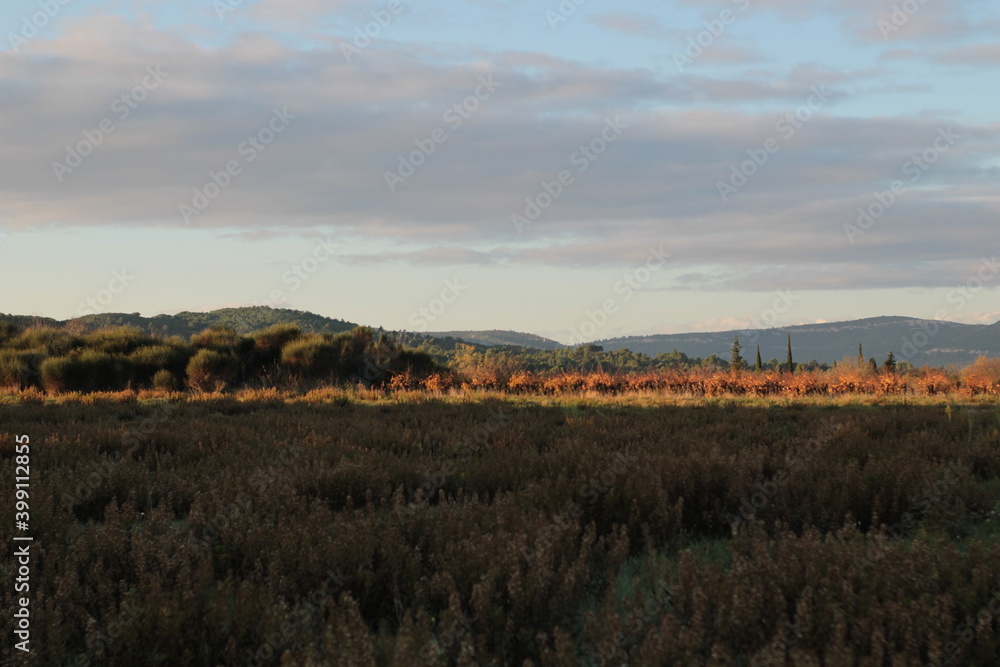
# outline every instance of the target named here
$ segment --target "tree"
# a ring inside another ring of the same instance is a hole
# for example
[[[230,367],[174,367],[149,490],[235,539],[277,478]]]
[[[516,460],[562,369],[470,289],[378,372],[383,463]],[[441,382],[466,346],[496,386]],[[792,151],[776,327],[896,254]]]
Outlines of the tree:
[[[866,362],[865,361],[862,345],[863,344],[859,343],[858,352],[858,369],[863,370]]]
[[[883,368],[890,373],[894,373],[896,370],[896,362],[895,357],[892,351],[889,352],[883,364]]]
[[[790,332],[787,335],[787,365],[789,374],[794,372],[794,365],[792,353],[792,348],[790,340]]]
[[[743,371],[746,367],[746,363],[740,353],[742,348],[739,342],[738,336],[734,336],[734,342],[731,351],[730,367],[734,371]]]
[[[874,357],[871,357],[868,362],[870,369],[873,373],[877,372],[878,368],[877,362]]]
[[[763,367],[762,361],[761,357],[759,343],[756,347],[755,372],[761,372]]]

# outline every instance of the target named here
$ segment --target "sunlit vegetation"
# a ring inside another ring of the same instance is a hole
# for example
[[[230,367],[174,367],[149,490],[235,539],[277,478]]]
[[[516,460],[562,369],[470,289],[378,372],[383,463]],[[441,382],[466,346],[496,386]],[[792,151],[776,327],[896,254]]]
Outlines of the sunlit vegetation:
[[[295,324],[279,324],[245,336],[227,328],[209,328],[186,340],[179,337],[158,338],[126,326],[77,335],[54,327],[17,328],[6,322],[0,330],[0,387],[39,388],[51,393],[183,388],[199,392],[214,392],[264,386],[304,392],[324,386],[389,388],[393,390],[441,392],[483,390],[511,393],[556,395],[579,392],[614,394],[653,392],[689,396],[789,397],[862,395],[911,397],[948,395],[969,396],[1000,394],[1000,360],[983,358],[964,369],[915,368],[890,356],[881,364],[860,354],[833,364],[794,364],[794,370],[774,360],[747,365],[736,348],[729,363],[718,358],[692,359],[676,351],[651,358],[624,350],[608,351],[592,345],[546,351],[517,348],[484,348],[460,343],[444,348],[425,343],[415,350],[392,336],[364,327],[338,333],[305,333]]]

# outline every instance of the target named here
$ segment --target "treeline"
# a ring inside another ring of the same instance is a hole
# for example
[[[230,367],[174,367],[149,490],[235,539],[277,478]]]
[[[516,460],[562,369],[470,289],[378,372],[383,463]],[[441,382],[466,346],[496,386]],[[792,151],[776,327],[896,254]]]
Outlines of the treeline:
[[[325,386],[359,386],[405,390],[477,389],[535,393],[652,391],[700,396],[735,395],[763,396],[782,395],[905,394],[1000,393],[1000,360],[984,359],[961,371],[913,367],[890,357],[880,366],[861,352],[834,364],[744,361],[736,340],[729,362],[717,356],[695,359],[676,350],[653,357],[627,350],[607,351],[594,344],[554,350],[468,345],[456,339],[407,338],[362,327],[339,333],[304,332],[297,324],[279,324],[245,335],[227,327],[210,327],[188,338],[152,336],[135,327],[115,327],[82,334],[65,327],[35,326],[24,328],[0,319],[0,387],[37,388],[51,393],[109,391],[152,388],[165,391],[190,390],[208,392],[239,388],[276,387],[293,391]]]
[[[430,339],[418,341],[420,349],[429,352],[440,364],[459,371],[472,367],[490,367],[500,374],[521,371],[537,374],[586,373],[631,374],[672,370],[728,371],[733,368],[731,362],[715,354],[704,357],[692,357],[676,350],[651,356],[626,349],[606,350],[600,345],[587,344],[553,350],[506,346],[487,347],[480,345],[466,344],[456,339]],[[795,363],[795,370],[800,371],[828,370],[830,365],[813,360],[805,363]],[[777,371],[787,369],[786,362],[772,359],[761,364],[761,369]]]
[[[161,338],[148,335],[133,327],[116,327],[79,335],[56,327],[31,327],[23,330],[10,322],[0,322],[0,386],[36,387],[51,392],[117,391],[129,388],[153,388],[165,390],[188,388],[199,391],[217,391],[236,386],[270,386],[309,383],[344,383],[380,386],[400,372],[419,378],[440,369],[427,353],[406,348],[366,326],[340,333],[305,333],[295,324],[278,324],[245,336],[225,326],[207,329],[186,339],[177,336]]]

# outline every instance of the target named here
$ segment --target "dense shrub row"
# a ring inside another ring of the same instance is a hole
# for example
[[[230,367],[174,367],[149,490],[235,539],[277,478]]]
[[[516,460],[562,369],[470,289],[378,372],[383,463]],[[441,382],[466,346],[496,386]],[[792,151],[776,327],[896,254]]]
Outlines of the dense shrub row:
[[[904,372],[846,360],[831,368],[801,369],[791,373],[774,370],[738,371],[696,366],[613,373],[600,370],[532,372],[510,354],[499,360],[467,351],[456,355],[450,368],[441,368],[424,352],[406,348],[365,326],[335,335],[302,332],[296,325],[282,324],[245,336],[226,328],[207,329],[185,341],[179,338],[159,339],[125,327],[76,336],[65,330],[40,327],[19,331],[7,324],[0,328],[0,386],[37,387],[52,392],[86,392],[155,387],[168,390],[184,387],[207,393],[242,386],[294,388],[305,389],[334,384],[385,386],[399,390],[447,391],[453,389],[479,389],[531,394],[654,392],[694,396],[838,396],[858,394],[879,396],[1000,395],[1000,359],[982,358],[965,369],[909,368]]]
[[[32,574],[33,658],[41,665],[387,665],[993,665],[1000,648],[1000,521],[1000,414],[994,406],[788,407],[631,407],[625,404],[558,401],[547,407],[521,401],[447,402],[428,399],[318,402],[306,397],[284,402],[265,389],[254,402],[243,396],[189,395],[180,402],[138,400],[135,393],[66,397],[47,403],[29,393],[7,395],[20,403],[0,405],[0,476],[14,477],[13,433],[29,433],[32,445],[32,530],[39,555]],[[0,513],[0,537],[9,543],[14,510],[8,502]],[[0,598],[11,609],[15,592],[8,585]],[[0,631],[11,637],[10,614],[0,620]]]
[[[38,387],[50,392],[86,392],[155,387],[169,390],[183,385],[199,391],[218,391],[236,385],[277,385],[310,382],[384,384],[393,373],[408,371],[419,377],[435,368],[428,355],[400,347],[366,327],[339,334],[303,334],[296,325],[278,325],[245,337],[230,329],[209,329],[193,336],[190,341],[174,338],[163,339],[151,337],[134,328],[107,329],[84,335],[74,335],[62,329],[39,327],[19,331],[7,325],[0,332],[0,386]]]

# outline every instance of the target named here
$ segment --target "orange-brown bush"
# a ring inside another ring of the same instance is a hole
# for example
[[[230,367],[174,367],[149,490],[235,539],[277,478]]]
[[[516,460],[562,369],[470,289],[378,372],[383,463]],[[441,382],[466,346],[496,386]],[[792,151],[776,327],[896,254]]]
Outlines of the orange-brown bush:
[[[981,394],[987,394],[996,395],[1000,394],[1000,359],[980,357],[976,362],[963,371],[964,382],[970,393],[974,395]]]

